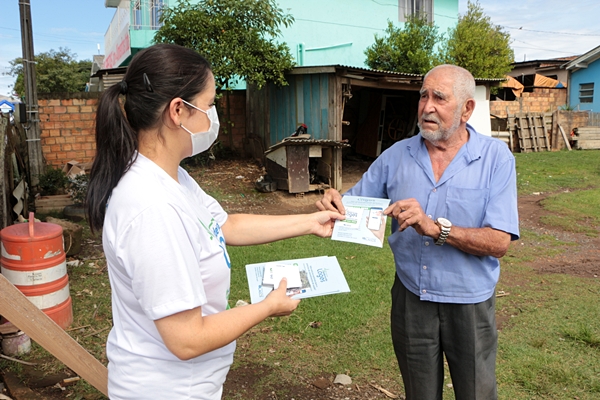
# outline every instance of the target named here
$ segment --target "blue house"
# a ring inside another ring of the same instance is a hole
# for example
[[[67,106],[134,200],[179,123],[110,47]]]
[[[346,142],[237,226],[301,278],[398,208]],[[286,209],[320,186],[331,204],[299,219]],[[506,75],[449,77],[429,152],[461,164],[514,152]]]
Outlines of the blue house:
[[[600,112],[600,96],[598,90],[600,86],[600,45],[577,58],[565,64],[564,67],[569,73],[568,90],[568,97],[567,102],[570,107],[584,111]]]

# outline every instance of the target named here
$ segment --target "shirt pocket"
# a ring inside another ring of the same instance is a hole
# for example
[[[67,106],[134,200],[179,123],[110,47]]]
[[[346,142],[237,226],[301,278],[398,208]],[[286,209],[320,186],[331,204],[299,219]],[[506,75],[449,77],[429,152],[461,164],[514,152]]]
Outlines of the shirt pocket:
[[[477,228],[481,227],[489,197],[489,189],[467,188],[454,187],[450,186],[447,191],[446,202],[447,211],[446,216],[455,226]]]

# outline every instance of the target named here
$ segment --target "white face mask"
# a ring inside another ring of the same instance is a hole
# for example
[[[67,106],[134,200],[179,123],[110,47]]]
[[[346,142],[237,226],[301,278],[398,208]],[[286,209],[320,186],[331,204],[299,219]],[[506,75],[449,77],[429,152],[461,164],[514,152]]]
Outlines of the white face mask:
[[[209,108],[207,112],[182,99],[184,103],[205,114],[208,116],[210,122],[209,131],[194,133],[187,129],[180,122],[180,127],[191,135],[192,147],[192,152],[190,156],[194,156],[209,149],[212,144],[216,141],[220,125],[216,108],[214,105]]]

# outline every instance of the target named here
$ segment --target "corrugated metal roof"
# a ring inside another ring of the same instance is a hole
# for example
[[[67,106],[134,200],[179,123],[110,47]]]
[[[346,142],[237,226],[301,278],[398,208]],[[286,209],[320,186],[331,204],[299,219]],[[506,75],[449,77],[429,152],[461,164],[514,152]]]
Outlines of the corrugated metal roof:
[[[293,71],[300,71],[303,69],[316,71],[312,73],[314,73],[320,69],[324,68],[339,69],[345,69],[349,71],[370,73],[385,76],[390,76],[404,77],[412,79],[416,78],[421,80],[425,75],[419,74],[398,72],[394,71],[390,71],[373,69],[362,67],[351,66],[338,64],[330,64],[332,65],[310,66],[300,66],[294,67]],[[476,82],[501,82],[505,81],[505,78],[474,78]]]
[[[357,67],[341,65],[334,65],[337,67],[352,69],[369,72],[381,73],[391,75],[397,75],[411,77],[421,77],[424,76],[420,74],[406,73],[399,72],[373,69],[361,67]]]
[[[265,155],[283,146],[306,145],[320,145],[326,147],[351,147],[349,143],[326,139],[315,139],[293,138],[287,138],[271,146],[265,151]]]

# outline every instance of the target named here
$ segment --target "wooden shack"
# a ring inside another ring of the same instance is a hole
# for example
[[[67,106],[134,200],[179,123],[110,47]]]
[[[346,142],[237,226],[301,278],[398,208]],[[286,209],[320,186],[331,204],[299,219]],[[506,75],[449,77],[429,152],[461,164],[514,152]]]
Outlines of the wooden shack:
[[[286,76],[289,86],[279,87],[269,84],[258,91],[252,84],[247,86],[247,135],[250,139],[248,151],[255,157],[263,160],[269,174],[280,180],[277,188],[296,193],[324,188],[323,181],[315,185],[304,177],[311,172],[303,167],[312,160],[318,171],[318,175],[329,180],[325,187],[342,188],[342,152],[374,158],[396,141],[415,134],[418,94],[422,81],[422,75],[379,71],[361,68],[332,65],[334,66],[296,67]],[[308,134],[313,142],[283,141],[290,138],[300,124],[306,124]],[[291,168],[286,164],[292,162]]]
[[[254,157],[262,160],[269,173],[287,180],[287,184],[282,181],[277,187],[295,193],[300,190],[289,181],[300,181],[307,191],[323,188],[321,184],[306,183],[306,178],[298,175],[309,173],[295,163],[291,169],[287,166],[288,154],[295,160],[302,160],[303,165],[313,157],[308,154],[319,146],[324,158],[320,162],[313,160],[313,164],[318,166],[320,175],[330,180],[330,187],[342,190],[342,156],[354,156],[373,160],[394,143],[417,133],[417,110],[423,75],[383,71],[337,65],[326,66],[296,67],[285,76],[289,85],[281,87],[269,84],[259,90],[254,86],[247,85],[246,130],[247,152]],[[283,144],[284,140],[290,138],[300,124],[305,124],[311,140],[326,141],[309,145],[303,150],[292,148],[290,143]],[[489,100],[490,86],[498,86],[502,79],[475,79],[487,109],[484,113],[489,125]],[[279,146],[278,155],[273,155],[274,146]],[[267,162],[267,154],[271,160],[277,159],[281,162]],[[286,154],[286,164],[278,156]]]

